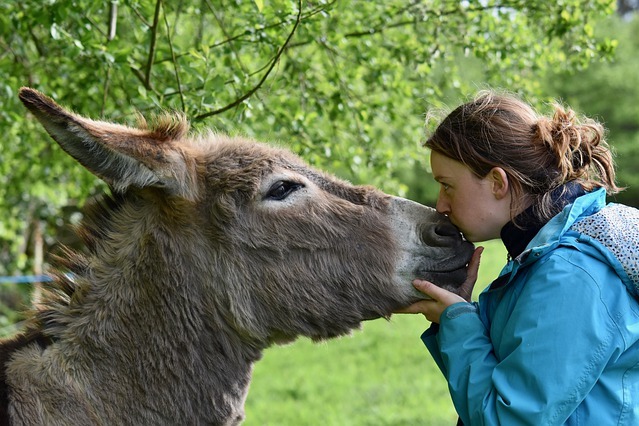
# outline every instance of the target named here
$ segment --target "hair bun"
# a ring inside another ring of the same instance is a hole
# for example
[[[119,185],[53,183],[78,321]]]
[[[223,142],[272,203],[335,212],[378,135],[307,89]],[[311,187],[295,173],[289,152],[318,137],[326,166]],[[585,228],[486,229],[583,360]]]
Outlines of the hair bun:
[[[554,133],[560,133],[576,126],[577,119],[575,114],[573,110],[569,109],[565,110],[560,105],[555,105],[555,111],[551,121]]]
[[[554,157],[556,165],[562,176],[563,182],[587,177],[594,154],[603,137],[604,129],[599,123],[587,119],[581,122],[572,109],[564,109],[561,105],[555,104],[553,117],[538,117],[535,135],[538,143],[543,144]]]

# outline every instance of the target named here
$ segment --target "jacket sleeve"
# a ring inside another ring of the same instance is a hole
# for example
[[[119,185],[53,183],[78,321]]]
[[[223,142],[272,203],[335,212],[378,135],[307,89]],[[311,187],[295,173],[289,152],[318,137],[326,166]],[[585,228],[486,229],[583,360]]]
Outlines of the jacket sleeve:
[[[433,358],[436,364],[445,377],[447,376],[446,368],[442,360],[439,345],[437,338],[437,334],[439,330],[439,324],[433,322],[430,327],[425,331],[421,334],[421,339]]]
[[[434,360],[436,364],[445,377],[449,376],[442,358],[437,336],[439,331],[440,326],[436,323],[432,323],[428,329],[422,333],[421,338],[422,341],[427,348]],[[464,313],[476,313],[478,309],[478,305],[474,302],[472,303],[460,303],[455,307],[448,311],[448,315],[454,316]]]
[[[439,330],[435,337],[452,398],[458,413],[465,424],[486,425],[563,424],[589,392],[613,354],[623,352],[623,343],[613,317],[614,307],[608,306],[607,300],[615,297],[600,285],[600,277],[594,277],[588,270],[571,261],[574,250],[557,251],[530,268],[522,286],[517,286],[515,292],[501,300],[498,309],[507,309],[510,314],[499,317],[509,318],[489,333],[477,313],[458,310],[459,303],[451,306],[443,313]],[[605,282],[605,286],[621,291],[626,291],[619,280],[615,283],[615,275],[611,273],[606,276],[614,283]]]

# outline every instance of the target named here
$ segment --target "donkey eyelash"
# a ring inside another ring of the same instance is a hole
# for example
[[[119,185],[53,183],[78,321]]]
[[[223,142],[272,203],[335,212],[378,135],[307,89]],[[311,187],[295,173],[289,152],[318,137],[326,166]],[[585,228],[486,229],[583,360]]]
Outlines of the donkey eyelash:
[[[304,187],[302,183],[291,181],[277,181],[271,186],[263,198],[264,200],[268,200],[281,201],[285,199],[292,193]]]

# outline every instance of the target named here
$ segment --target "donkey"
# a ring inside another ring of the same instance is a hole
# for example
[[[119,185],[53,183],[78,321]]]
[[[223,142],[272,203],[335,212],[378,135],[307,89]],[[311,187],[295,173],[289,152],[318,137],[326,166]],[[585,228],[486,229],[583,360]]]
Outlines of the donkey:
[[[142,120],[136,128],[87,119],[66,110],[38,91],[24,87],[18,96],[67,154],[111,186],[110,194],[89,206],[78,232],[87,248],[81,252],[65,249],[58,257],[54,282],[42,289],[41,297],[33,305],[23,332],[0,344],[0,414],[16,425],[212,424],[231,425],[241,424],[253,366],[268,345],[289,342],[301,335],[317,340],[348,334],[365,320],[386,317],[420,298],[410,283],[415,277],[430,279],[454,291],[461,283],[473,248],[441,214],[411,201],[390,196],[368,186],[355,186],[313,169],[287,150],[256,142],[209,133],[187,136],[188,124],[182,115],[163,115],[150,125]]]

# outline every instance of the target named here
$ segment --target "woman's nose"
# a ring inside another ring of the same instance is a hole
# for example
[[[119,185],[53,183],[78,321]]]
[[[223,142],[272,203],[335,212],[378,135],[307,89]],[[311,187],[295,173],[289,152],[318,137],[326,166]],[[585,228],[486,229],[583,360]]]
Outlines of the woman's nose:
[[[436,211],[442,214],[447,215],[450,213],[450,208],[448,203],[440,196],[437,200],[436,207]]]

